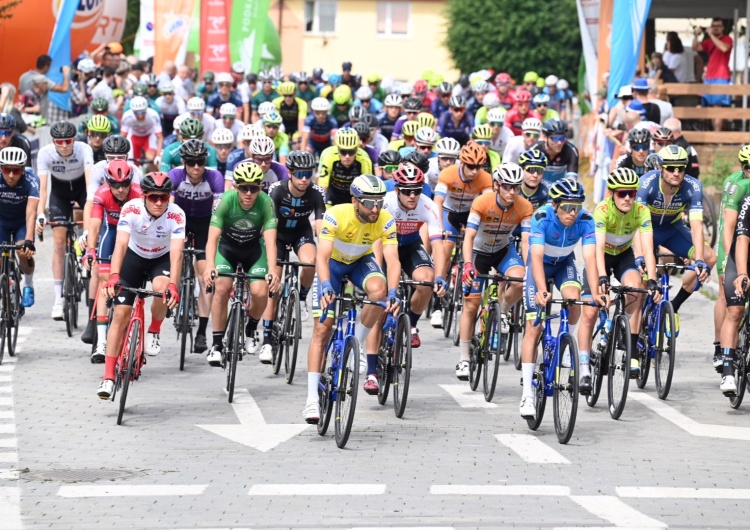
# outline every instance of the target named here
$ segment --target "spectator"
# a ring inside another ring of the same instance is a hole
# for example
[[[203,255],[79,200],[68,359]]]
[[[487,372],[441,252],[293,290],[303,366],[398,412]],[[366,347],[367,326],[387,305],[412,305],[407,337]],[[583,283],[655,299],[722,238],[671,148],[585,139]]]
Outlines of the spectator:
[[[653,52],[651,58],[649,73],[649,78],[657,82],[673,83],[678,81],[677,80],[674,74],[663,62],[663,55],[658,52]]]
[[[692,55],[686,52],[681,40],[676,32],[668,32],[665,45],[665,50],[663,56],[663,64],[670,70],[677,82],[682,83],[690,82],[694,81],[694,71]],[[664,81],[667,82],[675,82],[673,81]],[[692,81],[689,80],[692,76]]]
[[[109,114],[116,114],[119,110],[117,101],[115,99],[112,87],[115,77],[115,70],[108,66],[104,66],[102,74],[102,78],[94,87],[91,91],[91,98],[94,99],[100,97],[106,99],[109,103]]]
[[[658,85],[654,79],[649,79],[648,82],[649,86],[648,97],[648,102],[659,107],[660,115],[660,125],[664,125],[665,121],[673,116],[673,108],[672,104],[659,98],[659,89]]]
[[[20,101],[23,105],[21,111],[27,113],[40,115],[49,123],[66,119],[70,113],[49,102],[48,97],[48,91],[61,92],[68,92],[70,85],[70,66],[63,66],[63,85],[56,84],[44,75],[38,74],[32,79],[32,88],[21,95]]]
[[[159,74],[158,79],[159,83],[165,82],[170,81],[168,82],[173,82],[173,78],[177,75],[177,69],[173,61],[166,61],[164,64],[164,71]]]
[[[38,75],[46,75],[51,66],[52,60],[49,55],[40,55],[37,59],[36,64],[36,68],[28,71],[20,76],[18,86],[18,91],[21,95],[32,89],[33,79]]]
[[[23,134],[28,128],[22,117],[21,113],[16,105],[16,96],[17,92],[15,86],[8,82],[0,84],[0,113],[6,113],[11,115],[14,119],[16,124],[15,129],[16,133]]]
[[[674,135],[674,144],[684,148],[688,154],[688,163],[687,174],[699,179],[700,169],[697,152],[692,145],[683,137],[681,121],[678,118],[671,117],[664,122],[664,126],[672,131]]]
[[[695,36],[692,46],[694,50],[706,52],[708,58],[704,80],[704,84],[715,84],[726,85],[731,83],[731,73],[729,67],[729,61],[733,43],[732,38],[724,34],[725,25],[722,18],[713,18],[708,32],[703,28],[695,28]],[[728,95],[703,95],[703,106],[730,106],[730,100]],[[714,130],[721,131],[723,124],[723,119],[713,118]],[[703,41],[698,39],[703,33]]]
[[[634,99],[642,104],[645,111],[645,120],[653,122],[657,124],[661,123],[660,110],[658,105],[649,102],[649,97],[648,97],[650,88],[647,78],[642,77],[636,79],[632,86],[633,95]]]

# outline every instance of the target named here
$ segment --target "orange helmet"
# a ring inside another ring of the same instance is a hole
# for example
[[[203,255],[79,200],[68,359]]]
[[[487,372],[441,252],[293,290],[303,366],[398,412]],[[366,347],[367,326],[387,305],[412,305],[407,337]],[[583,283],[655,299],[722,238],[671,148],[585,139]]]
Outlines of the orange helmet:
[[[462,147],[459,154],[459,158],[461,162],[470,165],[483,165],[486,161],[486,154],[483,148],[473,141],[470,141]]]

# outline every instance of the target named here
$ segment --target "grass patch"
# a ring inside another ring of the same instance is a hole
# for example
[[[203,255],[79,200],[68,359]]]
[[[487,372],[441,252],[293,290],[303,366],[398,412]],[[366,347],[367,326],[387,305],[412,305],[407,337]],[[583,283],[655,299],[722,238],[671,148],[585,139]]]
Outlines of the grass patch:
[[[717,153],[710,166],[701,172],[700,180],[704,187],[711,186],[721,189],[723,182],[729,175],[737,170],[736,165],[736,158],[730,155],[721,153]]]

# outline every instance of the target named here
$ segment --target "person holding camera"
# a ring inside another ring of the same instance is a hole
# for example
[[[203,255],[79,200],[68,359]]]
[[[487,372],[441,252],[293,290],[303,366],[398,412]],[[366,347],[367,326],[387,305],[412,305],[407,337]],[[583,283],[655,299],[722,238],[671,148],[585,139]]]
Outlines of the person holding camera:
[[[695,36],[692,46],[695,51],[703,52],[708,56],[704,84],[731,84],[731,74],[729,63],[733,42],[731,37],[724,34],[725,24],[722,18],[713,18],[708,30],[699,27],[694,29]],[[730,97],[727,95],[702,95],[703,106],[730,106]],[[718,131],[722,130],[723,120],[719,118],[712,119],[714,130]],[[699,40],[702,34],[704,39]]]

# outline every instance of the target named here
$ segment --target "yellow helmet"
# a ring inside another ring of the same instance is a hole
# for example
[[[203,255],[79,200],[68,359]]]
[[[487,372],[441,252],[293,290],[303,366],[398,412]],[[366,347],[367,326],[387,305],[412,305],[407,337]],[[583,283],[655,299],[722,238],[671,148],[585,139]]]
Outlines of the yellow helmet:
[[[281,96],[293,95],[295,94],[296,86],[295,82],[287,81],[279,84],[276,89],[278,94],[283,95]]]
[[[255,163],[247,161],[243,162],[240,162],[235,168],[233,172],[233,176],[235,183],[239,185],[244,184],[260,184],[264,177],[263,169]]]
[[[738,154],[738,158],[741,164],[745,165],[750,163],[750,144],[743,146],[740,150]]]
[[[340,85],[334,90],[333,95],[333,99],[336,104],[340,105],[344,105],[348,104],[351,100],[351,89],[349,85]]]
[[[88,120],[87,127],[90,132],[107,133],[111,133],[111,122],[106,116],[102,115],[94,115]]]
[[[349,127],[345,128],[339,129],[335,137],[335,145],[340,149],[350,150],[358,148],[360,143],[359,134],[352,128]]]
[[[404,123],[402,130],[402,136],[408,136],[415,137],[416,133],[419,128],[419,123],[415,120],[409,120]]]
[[[472,134],[473,139],[484,140],[491,140],[493,134],[492,127],[488,124],[481,124],[475,126]]]
[[[425,127],[434,128],[437,120],[433,115],[427,112],[420,112],[416,117],[420,128]]]

